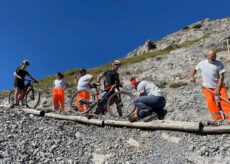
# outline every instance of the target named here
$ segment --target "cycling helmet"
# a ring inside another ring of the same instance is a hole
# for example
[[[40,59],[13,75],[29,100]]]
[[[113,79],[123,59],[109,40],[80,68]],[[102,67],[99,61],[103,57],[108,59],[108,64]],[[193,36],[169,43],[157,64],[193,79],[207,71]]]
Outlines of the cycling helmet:
[[[28,65],[30,65],[29,60],[25,59],[25,61],[24,59],[22,63]]]
[[[131,84],[135,86],[135,84],[136,86],[139,81],[137,77],[132,77],[130,80]]]
[[[86,73],[86,69],[83,68],[78,71],[81,73]]]
[[[116,65],[121,65],[121,62],[119,60],[115,60],[112,62]]]

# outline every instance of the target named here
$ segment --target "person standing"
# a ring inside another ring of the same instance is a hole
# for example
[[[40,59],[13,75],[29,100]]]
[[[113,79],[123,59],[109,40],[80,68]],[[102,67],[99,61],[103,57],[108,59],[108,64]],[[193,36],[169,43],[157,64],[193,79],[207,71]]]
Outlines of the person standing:
[[[101,73],[97,78],[97,82],[100,83],[100,79],[101,81],[102,77],[105,77],[103,84],[104,84],[104,89],[108,88],[115,84],[116,84],[117,89],[119,90],[119,87],[122,87],[120,83],[120,80],[118,70],[120,68],[121,64],[122,63],[118,60],[114,60],[111,65],[111,68]],[[106,98],[105,100],[99,103],[96,109],[95,115],[96,114],[104,114],[104,113],[106,109],[106,104],[109,97],[110,96],[115,92],[113,90]],[[121,102],[120,101],[119,99],[116,99],[114,100],[117,106],[117,109],[119,116],[122,116],[122,112],[120,107],[117,105]]]
[[[139,117],[140,118],[144,118],[148,116],[153,113],[153,112],[157,114],[159,120],[160,119],[164,119],[166,112],[164,109],[166,102],[165,98],[162,91],[153,83],[145,80],[141,81],[139,81],[137,77],[132,77],[130,80],[132,87],[133,88],[137,90],[137,98],[134,99],[133,102],[135,106],[134,112],[130,115],[129,120],[131,122],[137,121]]]
[[[54,80],[53,87],[53,98],[54,106],[54,110],[59,110],[60,108],[60,112],[64,112],[65,97],[65,93],[64,88],[65,90],[68,86],[68,85],[65,80],[64,77],[65,76],[61,73],[59,71],[56,75],[56,79]]]
[[[225,71],[223,63],[222,63],[218,60],[216,60],[216,50],[214,49],[209,49],[207,53],[207,59],[200,61],[192,71],[190,79],[191,82],[195,83],[195,75],[199,69],[200,71],[201,69],[203,83],[202,84],[202,90],[205,96],[207,105],[210,113],[211,113],[212,119],[216,121],[224,119],[221,115],[220,110],[216,102],[215,101],[215,96],[221,96],[228,101],[228,97],[226,88],[223,82],[224,80],[224,75]],[[226,119],[230,121],[230,105],[226,102],[221,99],[220,98],[220,103]]]
[[[79,80],[77,81],[76,77],[75,80],[75,84],[77,84],[77,88],[78,92],[77,99],[75,103],[76,106],[80,113],[81,112],[85,112],[87,109],[87,105],[88,104],[79,102],[83,100],[86,101],[88,101],[90,98],[90,93],[87,91],[91,89],[91,82],[92,82],[94,78],[91,74],[87,74],[86,69],[80,69],[79,74],[80,72],[80,76],[81,76]]]

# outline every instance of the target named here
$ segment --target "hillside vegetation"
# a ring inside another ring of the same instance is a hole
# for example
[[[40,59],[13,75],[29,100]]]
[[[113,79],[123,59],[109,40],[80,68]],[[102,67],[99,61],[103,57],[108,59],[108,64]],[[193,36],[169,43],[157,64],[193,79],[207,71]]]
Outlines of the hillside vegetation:
[[[124,66],[136,63],[143,61],[149,58],[153,58],[154,57],[168,54],[172,51],[181,48],[185,48],[194,44],[198,42],[203,39],[207,38],[209,36],[207,35],[206,35],[200,38],[188,41],[183,42],[185,43],[179,44],[174,44],[167,47],[163,49],[152,52],[148,52],[142,55],[130,57],[131,58],[126,58],[118,59],[121,61],[122,65],[123,68]],[[51,87],[54,79],[55,79],[55,75],[51,75],[39,81],[39,84],[36,86],[42,89],[46,89]],[[78,73],[79,69],[72,69],[65,72],[64,73],[65,78],[70,85],[70,87],[74,87],[74,75],[76,74],[79,79],[79,75]],[[111,64],[109,63],[95,68],[89,69],[88,72],[96,77],[98,75],[102,72],[110,68]]]

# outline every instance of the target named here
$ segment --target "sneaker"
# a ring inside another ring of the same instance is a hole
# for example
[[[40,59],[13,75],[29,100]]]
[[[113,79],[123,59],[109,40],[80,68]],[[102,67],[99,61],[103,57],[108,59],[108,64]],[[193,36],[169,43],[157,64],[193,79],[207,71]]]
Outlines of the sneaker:
[[[11,103],[10,108],[18,107],[20,105],[18,104],[14,103],[16,104],[12,104]]]
[[[94,117],[94,115],[92,114],[85,114],[85,117],[88,119],[90,119]]]
[[[163,120],[164,119],[166,114],[167,114],[167,110],[165,110],[163,109],[162,113],[158,115],[158,119],[161,120]]]

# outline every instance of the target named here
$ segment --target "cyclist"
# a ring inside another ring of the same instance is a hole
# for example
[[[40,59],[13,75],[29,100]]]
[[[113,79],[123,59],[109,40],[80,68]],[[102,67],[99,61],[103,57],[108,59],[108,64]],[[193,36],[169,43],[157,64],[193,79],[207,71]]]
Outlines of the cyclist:
[[[85,90],[89,90],[91,89],[91,85],[89,84],[93,81],[94,77],[90,74],[87,74],[86,69],[80,69],[79,74],[80,72],[80,76],[81,76],[79,80],[77,82],[76,76],[75,79],[75,84],[77,84],[77,90],[80,91],[79,93],[77,97],[77,99],[75,103],[78,108],[78,109],[80,112],[84,112],[87,108],[87,106],[88,105],[84,104],[79,103],[82,101],[80,100],[85,101],[86,101],[90,99],[90,93],[89,93]],[[79,90],[83,90],[81,91]]]
[[[19,67],[15,70],[14,74],[15,78],[14,79],[15,95],[15,99],[16,103],[13,105],[17,106],[19,105],[19,101],[21,101],[22,105],[24,105],[23,100],[26,92],[25,87],[26,89],[26,86],[24,82],[25,77],[27,76],[31,79],[37,83],[38,83],[38,81],[30,75],[30,73],[26,70],[27,68],[30,64],[28,60],[23,60],[22,64],[23,65]]]
[[[119,91],[119,87],[121,87],[119,76],[118,72],[117,72],[119,68],[121,65],[120,61],[118,60],[114,60],[112,63],[111,69],[105,71],[97,77],[97,82],[100,83],[101,78],[104,77],[105,77],[104,84],[104,88],[106,88],[112,85],[117,84],[117,88]],[[95,114],[104,114],[105,107],[106,103],[106,101],[102,101],[104,102],[99,103],[97,108]],[[118,112],[121,117],[122,115],[122,113],[120,109],[118,109]],[[117,102],[115,99],[115,103],[117,104],[119,103],[118,99]],[[112,94],[115,92],[110,93]]]

